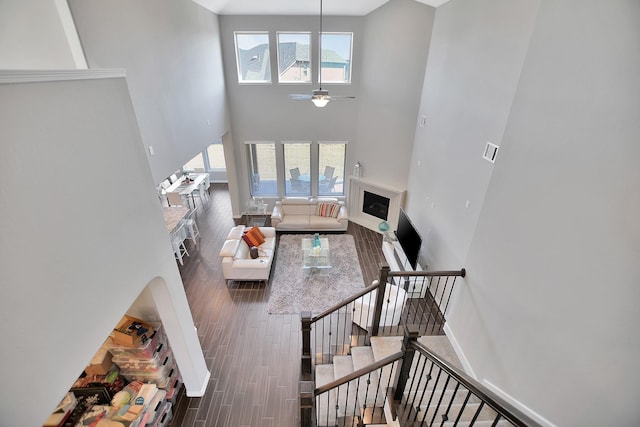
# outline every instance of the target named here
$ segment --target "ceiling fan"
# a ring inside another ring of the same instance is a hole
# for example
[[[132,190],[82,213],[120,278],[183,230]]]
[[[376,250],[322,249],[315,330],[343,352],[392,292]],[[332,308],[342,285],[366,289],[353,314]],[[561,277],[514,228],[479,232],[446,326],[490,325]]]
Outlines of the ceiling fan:
[[[319,43],[319,89],[313,90],[311,94],[290,94],[289,97],[293,100],[299,101],[304,100],[311,100],[316,107],[323,107],[327,105],[329,101],[338,99],[351,98],[356,98],[353,96],[330,96],[328,90],[323,90],[322,87],[322,35],[323,7],[323,1],[320,0],[320,20]]]

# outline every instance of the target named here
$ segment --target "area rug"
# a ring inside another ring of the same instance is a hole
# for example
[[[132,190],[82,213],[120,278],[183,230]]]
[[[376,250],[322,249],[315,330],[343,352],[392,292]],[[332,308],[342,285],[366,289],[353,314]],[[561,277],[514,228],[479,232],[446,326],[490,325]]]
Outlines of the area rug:
[[[346,234],[336,234],[320,235],[329,239],[331,268],[323,271],[309,271],[302,268],[301,242],[303,238],[312,238],[312,235],[296,234],[285,234],[280,236],[275,260],[275,264],[267,306],[268,314],[294,314],[306,311],[318,314],[359,291],[365,287],[353,236]]]

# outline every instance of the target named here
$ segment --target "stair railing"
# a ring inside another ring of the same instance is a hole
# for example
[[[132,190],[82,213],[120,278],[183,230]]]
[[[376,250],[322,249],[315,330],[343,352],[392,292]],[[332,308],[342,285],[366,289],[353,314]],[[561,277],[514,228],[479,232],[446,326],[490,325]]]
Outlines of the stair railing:
[[[459,369],[449,363],[417,341],[418,331],[410,325],[406,329],[403,345],[405,352],[399,377],[395,391],[391,410],[393,419],[398,421],[399,425],[426,426],[457,425],[461,423],[472,426],[481,421],[488,422],[493,426],[537,427],[541,425],[508,402]]]
[[[320,387],[313,389],[312,382],[301,383],[301,391],[306,388],[306,395],[304,401],[301,394],[301,403],[300,408],[301,426],[306,427],[346,425],[352,426],[370,424],[377,424],[384,419],[384,407],[392,397],[390,393],[397,379],[404,352],[399,351],[366,367],[355,371],[344,377],[339,378]]]
[[[445,316],[457,277],[465,277],[466,269],[447,271],[391,271],[386,263],[382,263],[380,269],[380,278],[368,287],[315,316],[308,312],[301,312],[302,346],[302,376],[311,376],[313,364],[331,363],[335,354],[348,354],[351,347],[357,345],[368,345],[370,336],[387,335],[403,335],[403,324],[417,324],[421,335],[441,335]],[[390,284],[396,284],[396,289]]]
[[[380,277],[379,282],[392,284],[403,289],[397,292],[397,288],[387,288],[385,293],[378,292],[371,332],[371,336],[385,335],[383,336],[403,335],[403,325],[411,324],[418,325],[420,335],[442,335],[446,314],[458,276],[464,278],[466,274],[466,269],[442,271],[390,271],[388,265],[382,264],[380,270]]]

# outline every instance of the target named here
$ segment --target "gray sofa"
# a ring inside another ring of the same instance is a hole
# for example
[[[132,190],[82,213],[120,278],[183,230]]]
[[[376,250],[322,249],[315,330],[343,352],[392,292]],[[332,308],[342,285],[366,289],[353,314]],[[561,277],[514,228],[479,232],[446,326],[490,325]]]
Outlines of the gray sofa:
[[[296,197],[289,197],[276,202],[271,217],[271,226],[278,231],[346,231],[348,224],[348,213],[344,202],[334,198],[318,198]]]

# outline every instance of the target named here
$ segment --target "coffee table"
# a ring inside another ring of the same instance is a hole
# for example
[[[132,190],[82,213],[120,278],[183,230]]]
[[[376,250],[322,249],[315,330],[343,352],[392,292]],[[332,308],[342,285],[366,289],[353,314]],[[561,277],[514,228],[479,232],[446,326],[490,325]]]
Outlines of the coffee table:
[[[302,268],[310,270],[315,269],[331,269],[329,241],[328,238],[320,238],[320,251],[314,251],[312,238],[302,238],[302,245],[303,263]]]

